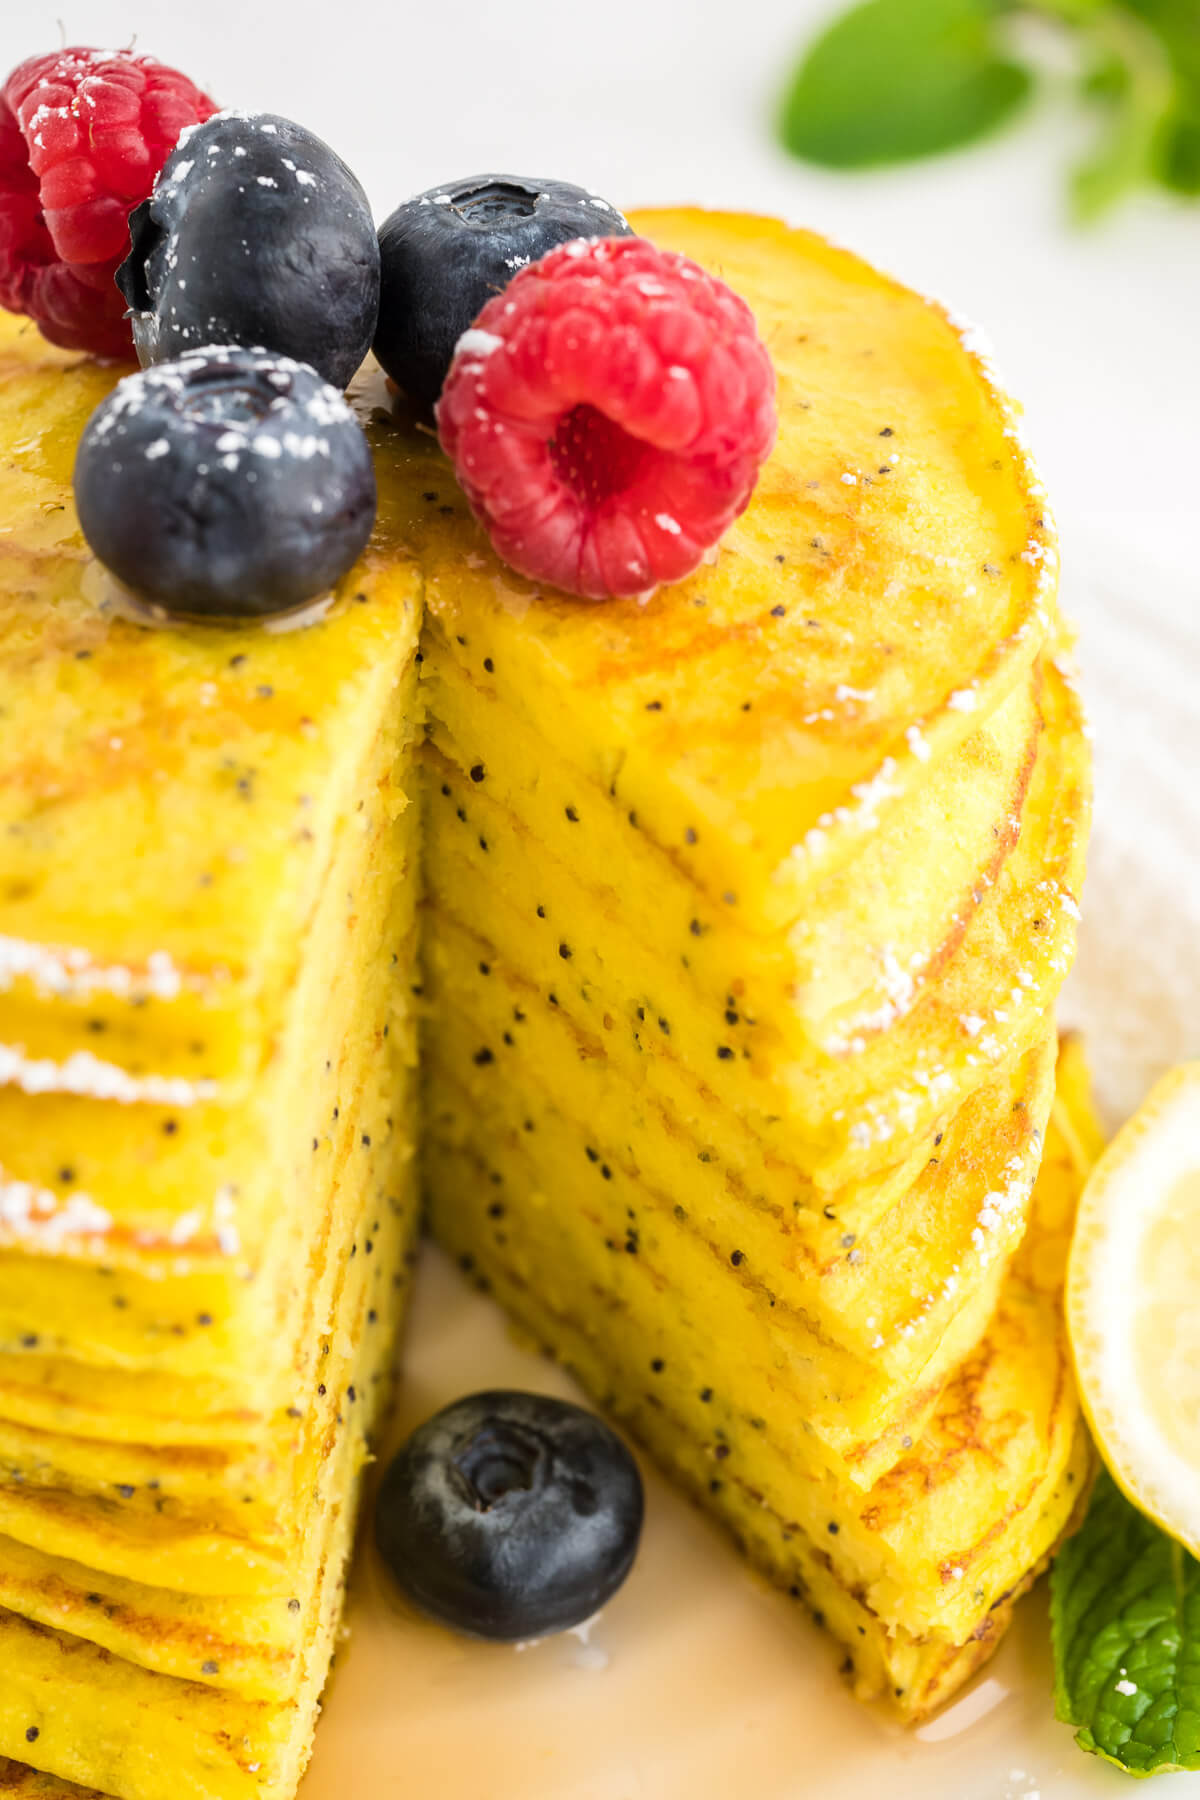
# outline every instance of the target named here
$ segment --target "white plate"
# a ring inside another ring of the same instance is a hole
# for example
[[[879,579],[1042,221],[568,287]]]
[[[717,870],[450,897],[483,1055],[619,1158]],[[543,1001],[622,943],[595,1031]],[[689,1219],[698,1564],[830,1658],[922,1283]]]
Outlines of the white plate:
[[[630,1580],[583,1642],[569,1635],[520,1651],[462,1641],[403,1612],[369,1553],[360,1559],[349,1621],[302,1800],[346,1800],[347,1793],[432,1800],[790,1800],[1096,1800],[1130,1791],[1128,1778],[1075,1749],[1069,1730],[1055,1723],[1045,1591],[1029,1597],[999,1655],[951,1707],[913,1735],[852,1701],[837,1674],[838,1652],[798,1605],[769,1589],[697,1512],[648,1472],[645,1544]],[[1160,1065],[1197,1049],[1200,1014],[1200,615],[1190,583],[1110,544],[1073,545],[1068,603],[1083,626],[1086,689],[1097,732],[1097,823],[1082,952],[1065,1015],[1088,1026],[1103,1099],[1113,1114],[1131,1107]],[[482,1386],[509,1385],[567,1394],[571,1387],[549,1363],[514,1344],[494,1306],[470,1291],[442,1257],[428,1251],[420,1273],[396,1437],[450,1399]],[[1200,1776],[1176,1776],[1167,1793],[1200,1795]]]

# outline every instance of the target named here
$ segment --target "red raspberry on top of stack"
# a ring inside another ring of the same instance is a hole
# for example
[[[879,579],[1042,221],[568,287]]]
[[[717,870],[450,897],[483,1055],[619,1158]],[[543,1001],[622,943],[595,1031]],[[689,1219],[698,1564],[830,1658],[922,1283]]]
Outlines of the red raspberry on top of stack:
[[[32,317],[48,340],[64,347],[114,357],[130,357],[133,347],[123,299],[114,284],[115,271],[128,249],[128,214],[148,196],[158,173],[184,128],[208,118],[217,108],[185,75],[150,58],[128,52],[73,47],[27,60],[11,73],[0,92],[0,307]]]
[[[747,505],[776,433],[775,374],[749,308],[739,296],[687,258],[631,237],[567,242],[521,271],[481,312],[474,326],[460,340],[436,410],[441,440],[476,516],[504,561],[529,578],[592,599],[642,594],[692,573]]]

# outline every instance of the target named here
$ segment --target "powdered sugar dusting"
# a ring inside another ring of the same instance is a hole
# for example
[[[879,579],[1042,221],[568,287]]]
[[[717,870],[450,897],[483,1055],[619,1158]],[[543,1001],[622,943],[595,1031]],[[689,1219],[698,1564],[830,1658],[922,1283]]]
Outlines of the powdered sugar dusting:
[[[31,1096],[54,1093],[74,1095],[125,1104],[145,1103],[186,1108],[216,1097],[217,1085],[214,1081],[195,1081],[158,1075],[133,1076],[119,1066],[102,1061],[86,1051],[75,1051],[61,1063],[47,1058],[28,1058],[18,1046],[0,1045],[0,1086],[15,1086]]]
[[[455,348],[455,356],[466,356],[482,359],[494,354],[503,344],[503,339],[495,334],[473,326],[459,338]]]
[[[9,989],[18,979],[30,979],[41,996],[84,997],[98,991],[133,1000],[152,998],[169,1001],[176,999],[184,987],[184,976],[166,952],[153,952],[142,967],[95,963],[85,949],[43,945],[0,935],[0,992]]]
[[[73,1192],[62,1197],[33,1183],[8,1178],[0,1170],[0,1240],[6,1237],[35,1243],[41,1248],[52,1251],[59,1250],[65,1240],[73,1238],[102,1238],[112,1229],[112,1215],[83,1192]]]

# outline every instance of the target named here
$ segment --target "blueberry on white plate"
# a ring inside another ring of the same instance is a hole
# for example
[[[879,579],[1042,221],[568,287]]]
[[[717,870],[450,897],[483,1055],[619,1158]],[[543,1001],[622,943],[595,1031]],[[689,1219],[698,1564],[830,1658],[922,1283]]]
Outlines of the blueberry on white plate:
[[[619,1437],[593,1413],[555,1398],[514,1391],[488,1391],[459,1399],[414,1431],[390,1465],[380,1488],[375,1513],[375,1539],[384,1562],[406,1596],[423,1612],[460,1633],[500,1641],[522,1641],[564,1631],[587,1620],[614,1595],[632,1567],[640,1536],[645,1505],[637,1464]]]

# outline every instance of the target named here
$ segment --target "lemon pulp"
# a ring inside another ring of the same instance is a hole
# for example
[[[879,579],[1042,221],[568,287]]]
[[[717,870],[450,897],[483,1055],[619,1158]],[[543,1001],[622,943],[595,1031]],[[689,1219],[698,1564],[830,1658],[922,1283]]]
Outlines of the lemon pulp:
[[[1200,1167],[1183,1175],[1173,1184],[1159,1216],[1147,1232],[1136,1266],[1135,1291],[1145,1299],[1136,1312],[1132,1351],[1136,1381],[1154,1423],[1174,1451],[1200,1470]]]

